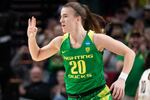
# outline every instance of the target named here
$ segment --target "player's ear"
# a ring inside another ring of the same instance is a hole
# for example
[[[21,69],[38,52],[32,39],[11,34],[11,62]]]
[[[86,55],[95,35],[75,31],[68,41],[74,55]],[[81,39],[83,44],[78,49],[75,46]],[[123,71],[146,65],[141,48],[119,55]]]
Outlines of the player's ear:
[[[81,22],[81,16],[77,16],[77,18],[76,16],[77,22]]]

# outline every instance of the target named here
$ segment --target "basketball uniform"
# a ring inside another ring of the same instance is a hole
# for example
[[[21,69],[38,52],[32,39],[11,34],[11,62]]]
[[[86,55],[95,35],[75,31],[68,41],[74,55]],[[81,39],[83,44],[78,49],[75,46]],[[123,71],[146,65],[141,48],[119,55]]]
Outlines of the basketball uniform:
[[[112,100],[112,98],[109,89],[105,84],[106,84],[106,82],[104,78],[103,56],[103,52],[98,51],[94,43],[93,42],[93,36],[94,32],[92,31],[88,31],[81,45],[82,46],[78,48],[74,48],[71,46],[70,39],[70,34],[68,33],[65,34],[64,37],[62,44],[60,48],[60,55],[63,57],[65,69],[65,74],[64,78],[66,85],[66,92],[71,95],[73,95],[74,96],[67,98],[70,100]],[[83,96],[79,94],[84,94],[84,96]],[[95,90],[95,92],[94,92],[91,90]]]

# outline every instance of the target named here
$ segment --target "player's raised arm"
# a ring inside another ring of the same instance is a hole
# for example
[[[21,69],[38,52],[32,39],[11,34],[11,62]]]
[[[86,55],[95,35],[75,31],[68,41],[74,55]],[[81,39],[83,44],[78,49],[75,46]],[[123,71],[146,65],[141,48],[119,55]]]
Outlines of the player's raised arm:
[[[28,20],[28,30],[27,28],[28,41],[29,49],[32,59],[36,61],[40,61],[45,59],[53,55],[58,52],[59,49],[61,44],[62,38],[62,36],[57,37],[52,40],[49,44],[41,48],[40,49],[36,41],[37,28],[36,25],[36,18],[32,17],[32,18]]]

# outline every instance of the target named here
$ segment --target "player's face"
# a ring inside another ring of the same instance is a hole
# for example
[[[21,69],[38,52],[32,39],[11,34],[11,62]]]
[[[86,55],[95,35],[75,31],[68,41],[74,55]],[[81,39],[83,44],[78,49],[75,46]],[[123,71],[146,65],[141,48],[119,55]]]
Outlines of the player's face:
[[[77,24],[77,16],[75,16],[75,12],[73,8],[69,7],[63,7],[61,11],[61,16],[60,21],[62,29],[62,30],[64,33],[69,32],[70,34],[71,30],[75,29],[75,28]]]

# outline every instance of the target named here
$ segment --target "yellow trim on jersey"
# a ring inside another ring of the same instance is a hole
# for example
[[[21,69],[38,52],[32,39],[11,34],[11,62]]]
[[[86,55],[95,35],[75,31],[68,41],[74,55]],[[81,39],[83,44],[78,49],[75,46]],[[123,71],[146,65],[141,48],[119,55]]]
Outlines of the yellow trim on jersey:
[[[107,96],[106,96],[110,91],[107,85],[105,87],[97,96],[99,96],[100,98],[106,98]],[[107,100],[107,99],[104,99]],[[106,96],[106,97],[105,96]],[[109,97],[109,96],[108,97]]]
[[[90,38],[93,43],[93,39],[94,31],[90,30],[89,30],[88,35]],[[64,41],[65,40],[68,38],[69,34],[70,33],[65,33],[63,36],[62,44]]]
[[[93,38],[94,32],[95,31],[89,30],[88,34],[92,42],[93,42]]]
[[[106,95],[106,96],[101,98],[100,100],[113,100],[111,98],[111,94],[110,94]]]
[[[65,40],[68,38],[69,33],[65,33],[63,36],[62,44],[64,41]]]

